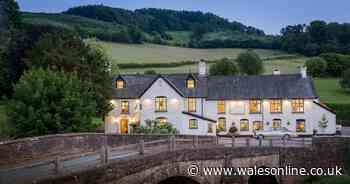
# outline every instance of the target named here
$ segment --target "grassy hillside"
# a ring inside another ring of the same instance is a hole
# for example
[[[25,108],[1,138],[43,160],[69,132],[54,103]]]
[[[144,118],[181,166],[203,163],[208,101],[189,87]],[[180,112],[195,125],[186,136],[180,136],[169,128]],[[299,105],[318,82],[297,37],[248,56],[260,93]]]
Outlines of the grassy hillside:
[[[350,104],[350,97],[349,93],[347,93],[340,87],[339,83],[339,79],[332,78],[328,78],[322,79],[315,79],[315,86],[319,96],[320,96],[321,101],[325,103],[340,104]]]
[[[191,61],[203,59],[208,60],[217,60],[225,57],[230,58],[235,58],[242,52],[246,51],[246,49],[237,49],[233,48],[229,49],[196,49],[150,44],[123,44],[91,40],[87,40],[88,43],[98,44],[104,48],[109,56],[114,62],[119,64],[132,63],[146,63],[150,64],[155,63],[164,63],[186,61]],[[265,65],[265,73],[272,73],[272,70],[276,68],[280,69],[282,73],[294,73],[298,71],[296,67],[303,65],[305,61],[305,57],[287,54],[287,53],[276,50],[254,49],[264,61]],[[182,73],[190,71],[196,71],[196,65],[184,65],[186,66],[157,68],[141,68],[122,69],[121,73],[142,73],[146,70],[153,69],[161,73]]]

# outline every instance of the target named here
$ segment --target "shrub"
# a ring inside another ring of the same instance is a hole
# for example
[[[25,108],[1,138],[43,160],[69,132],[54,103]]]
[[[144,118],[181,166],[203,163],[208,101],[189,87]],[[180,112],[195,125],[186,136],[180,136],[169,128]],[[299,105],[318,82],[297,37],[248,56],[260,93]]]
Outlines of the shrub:
[[[235,135],[236,134],[238,130],[235,126],[231,126],[229,130],[229,132],[231,135]]]
[[[8,115],[10,120],[16,128],[16,134],[20,136],[35,136],[49,134],[73,132],[90,131],[96,128],[92,122],[92,118],[95,114],[96,110],[96,106],[91,89],[91,84],[86,82],[81,82],[78,78],[76,74],[67,74],[63,72],[54,72],[49,70],[35,69],[24,73],[24,74],[16,85],[15,84],[13,97],[8,104]]]
[[[349,92],[350,90],[350,69],[348,69],[345,71],[344,72],[340,81],[340,84],[343,89]]]
[[[146,134],[175,134],[177,133],[176,128],[174,128],[172,124],[168,122],[164,123],[160,123],[159,121],[155,120],[146,120],[145,123],[147,125],[135,125],[133,128],[133,133]]]
[[[234,75],[238,73],[238,70],[236,65],[233,61],[228,59],[229,58],[224,58],[211,65],[209,73],[211,74],[209,75]]]
[[[325,76],[326,74],[327,65],[326,61],[322,58],[318,57],[313,57],[315,58],[308,59],[306,62],[306,66],[310,75],[314,77],[318,77]]]
[[[237,59],[237,62],[239,66],[240,72],[249,75],[256,75],[260,74],[264,71],[263,66],[262,60],[260,58],[254,51],[250,50],[247,51],[240,54],[239,55]]]
[[[154,70],[147,70],[143,73],[145,74],[154,75],[158,73]]]

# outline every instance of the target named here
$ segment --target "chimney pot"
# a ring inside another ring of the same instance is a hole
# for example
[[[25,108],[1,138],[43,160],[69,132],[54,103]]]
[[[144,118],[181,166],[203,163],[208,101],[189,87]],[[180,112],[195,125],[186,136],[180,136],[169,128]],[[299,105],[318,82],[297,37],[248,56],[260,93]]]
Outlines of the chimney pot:
[[[273,75],[280,75],[281,73],[279,69],[274,69],[273,71]]]
[[[307,67],[305,66],[301,67],[300,68],[300,73],[302,78],[307,78]]]
[[[198,63],[198,74],[202,76],[206,75],[207,74],[206,63],[204,60],[200,60]]]

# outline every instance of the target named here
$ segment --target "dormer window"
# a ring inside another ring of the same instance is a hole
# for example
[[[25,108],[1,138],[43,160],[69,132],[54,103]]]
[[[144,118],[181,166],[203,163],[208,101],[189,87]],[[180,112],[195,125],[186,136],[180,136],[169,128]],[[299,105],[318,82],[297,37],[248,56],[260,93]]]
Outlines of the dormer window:
[[[117,89],[121,89],[125,88],[125,81],[122,79],[117,79],[116,82],[116,87]]]
[[[188,89],[192,89],[195,88],[196,84],[196,82],[193,76],[190,75],[187,79],[186,81],[186,85]]]

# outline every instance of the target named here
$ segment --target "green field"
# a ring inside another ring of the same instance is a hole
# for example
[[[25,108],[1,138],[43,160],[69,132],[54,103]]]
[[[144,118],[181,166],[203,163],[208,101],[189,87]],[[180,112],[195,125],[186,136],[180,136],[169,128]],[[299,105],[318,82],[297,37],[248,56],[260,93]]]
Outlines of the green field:
[[[345,92],[346,91],[342,90],[339,84],[339,80],[338,79],[334,79],[328,78],[330,79],[316,79],[314,80],[316,89],[318,94],[320,97],[321,101],[325,103],[342,104],[350,104],[350,94]]]
[[[168,46],[152,44],[124,44],[98,41],[94,40],[87,40],[88,43],[97,44],[104,48],[107,54],[111,59],[113,61],[118,64],[133,63],[166,63],[184,61],[194,61],[202,59],[209,60],[217,60],[226,57],[235,59],[242,52],[246,51],[246,49],[233,48],[227,49],[197,49],[177,47]],[[306,58],[298,55],[291,55],[281,51],[276,50],[254,49],[264,61],[265,65],[265,73],[272,73],[272,70],[277,68],[281,70],[282,73],[293,73],[298,72],[297,67],[304,65]],[[184,66],[168,68],[170,67],[158,68],[134,68],[122,69],[120,73],[142,73],[146,70],[154,69],[159,73],[185,73],[191,71],[196,71],[196,65],[184,65]]]

